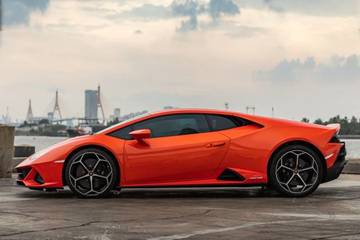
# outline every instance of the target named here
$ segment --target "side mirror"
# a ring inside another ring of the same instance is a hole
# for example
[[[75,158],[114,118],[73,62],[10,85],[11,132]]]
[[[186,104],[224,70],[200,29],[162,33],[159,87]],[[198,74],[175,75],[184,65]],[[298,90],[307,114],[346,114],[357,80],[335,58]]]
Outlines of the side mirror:
[[[151,130],[149,129],[138,129],[140,130],[136,130],[129,133],[132,137],[134,139],[140,142],[142,142],[144,139],[149,138],[150,138],[151,134]]]

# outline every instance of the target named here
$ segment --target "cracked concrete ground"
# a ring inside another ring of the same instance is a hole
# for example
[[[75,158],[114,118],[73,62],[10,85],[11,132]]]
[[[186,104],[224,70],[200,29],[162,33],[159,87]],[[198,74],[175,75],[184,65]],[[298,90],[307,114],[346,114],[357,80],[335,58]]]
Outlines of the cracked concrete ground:
[[[133,189],[125,190],[111,198],[103,199],[77,199],[68,191],[53,193],[38,192],[15,186],[12,180],[0,180],[0,239],[97,239],[101,240],[116,239],[144,239],[161,240],[184,239],[337,239],[360,239],[360,175],[342,175],[339,180],[322,185],[313,195],[305,198],[282,198],[269,191],[262,191],[258,188],[246,189],[242,188],[202,189]]]

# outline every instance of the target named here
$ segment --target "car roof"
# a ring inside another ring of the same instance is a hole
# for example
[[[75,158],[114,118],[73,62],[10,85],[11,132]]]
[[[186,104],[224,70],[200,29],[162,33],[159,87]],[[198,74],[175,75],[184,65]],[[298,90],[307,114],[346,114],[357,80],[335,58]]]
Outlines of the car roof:
[[[152,111],[151,115],[165,115],[169,114],[186,113],[192,113],[215,114],[219,114],[232,115],[236,114],[237,115],[238,113],[225,110],[210,109],[198,108],[173,108],[175,109],[170,109],[153,112]]]

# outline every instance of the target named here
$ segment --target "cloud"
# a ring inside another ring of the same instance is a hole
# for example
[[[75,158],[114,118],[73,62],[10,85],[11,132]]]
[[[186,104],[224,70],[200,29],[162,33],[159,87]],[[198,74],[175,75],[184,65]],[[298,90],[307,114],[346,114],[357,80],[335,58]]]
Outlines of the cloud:
[[[177,30],[181,32],[189,31],[198,29],[197,28],[198,22],[198,14],[202,11],[202,7],[200,7],[197,1],[193,0],[174,0],[171,5],[171,9],[174,16],[188,16],[189,18],[188,20],[184,20],[182,21],[180,26]]]
[[[271,0],[236,0],[240,7],[261,9],[266,8],[272,11],[280,13],[285,12],[291,12],[303,14],[307,15],[320,16],[350,16],[358,13],[358,8],[359,0],[349,0],[345,1],[333,0],[323,0],[309,1],[305,5],[303,0],[283,0],[279,1]]]
[[[356,55],[352,55],[345,57],[333,56],[329,63],[317,63],[313,57],[309,57],[302,61],[298,59],[288,60],[283,60],[277,64],[274,68],[267,71],[258,71],[256,75],[258,79],[268,80],[281,82],[292,81],[312,80],[314,81],[318,80],[338,82],[349,81],[353,81],[360,80],[360,56]]]
[[[49,5],[49,0],[3,0],[3,24],[5,25],[9,25],[28,24],[30,19],[30,16],[33,11],[46,11]]]
[[[264,28],[260,27],[252,27],[244,25],[240,25],[236,26],[231,26],[228,31],[226,31],[225,35],[235,38],[249,38],[259,34],[264,34],[268,31]]]
[[[111,19],[119,18],[123,17],[127,18],[131,17],[136,18],[158,20],[182,17],[180,24],[176,29],[179,32],[195,31],[195,30],[199,29],[200,22],[198,16],[209,15],[214,22],[218,22],[222,15],[235,15],[240,13],[239,7],[237,5],[233,0],[211,0],[207,1],[193,0],[174,0],[168,5],[157,5],[146,3],[142,5],[133,7],[124,11],[110,14],[107,16]],[[200,26],[207,26],[207,24],[203,24]]]
[[[240,11],[237,5],[231,0],[210,0],[208,8],[208,11],[210,15],[214,21],[217,21],[221,15],[235,15],[240,13]]]
[[[211,0],[206,4],[200,3],[196,0],[174,0],[171,5],[172,13],[176,16],[187,16],[190,18],[182,21],[180,26],[177,30],[182,32],[186,31],[190,31],[198,29],[198,16],[204,14],[209,14],[213,21],[217,22],[222,15],[233,15],[241,13],[238,7],[232,0]]]
[[[277,12],[284,12],[284,8],[280,7],[276,2],[275,4],[273,0],[263,0],[265,5],[271,10]]]
[[[185,32],[195,30],[197,29],[198,22],[197,17],[196,15],[192,15],[188,20],[183,20],[181,23],[180,27],[178,28],[177,29],[178,32]]]
[[[159,19],[166,18],[170,17],[171,13],[168,7],[160,5],[156,5],[147,3],[140,6],[132,8],[132,9],[121,14],[121,16],[130,17],[135,17],[149,19]]]
[[[215,25],[209,13],[209,0],[199,0],[196,14],[187,11],[175,15],[170,7],[173,0],[161,1],[123,1],[115,0],[97,1],[53,0],[45,14],[34,13],[30,15],[30,24],[25,27],[8,28],[2,35],[0,41],[0,95],[3,100],[0,104],[0,115],[9,105],[12,118],[25,118],[28,98],[32,98],[36,115],[46,114],[45,108],[53,97],[56,88],[60,88],[64,103],[70,107],[62,113],[67,116],[82,116],[84,89],[93,89],[100,83],[108,100],[109,108],[120,107],[124,113],[145,109],[156,110],[165,106],[223,108],[223,102],[229,102],[232,109],[243,110],[248,105],[255,105],[259,114],[269,114],[273,105],[276,109],[276,116],[300,118],[304,116],[313,117],[325,117],[336,113],[360,115],[360,110],[356,103],[360,81],[355,81],[358,71],[359,52],[354,52],[358,47],[359,33],[355,30],[359,28],[358,14],[350,17],[327,17],[302,14],[276,14],[263,4],[263,0],[256,1],[263,6],[258,8],[244,6],[246,0],[235,0],[242,15],[229,16],[221,13]],[[197,30],[187,26],[188,31],[199,31],[185,35],[174,32],[176,28],[180,29],[182,21],[190,21],[192,15]],[[257,76],[267,80],[256,82],[254,72],[258,70],[262,70]],[[154,7],[144,3],[150,3],[164,10],[158,12],[149,10]],[[140,8],[149,14],[142,18]],[[278,6],[283,6],[283,1],[274,1]],[[120,14],[133,11],[132,15],[124,16]],[[144,33],[138,36],[135,30],[139,30]],[[339,56],[324,60],[335,54]],[[109,14],[118,14],[110,19]],[[349,53],[358,55],[350,58]],[[312,104],[304,104],[305,99]],[[293,96],[294,92],[302,94]]]
[[[198,1],[194,0],[174,0],[171,5],[172,13],[173,11],[174,15],[183,16],[194,16],[198,14],[198,11],[202,10],[200,8],[199,10],[199,5]]]

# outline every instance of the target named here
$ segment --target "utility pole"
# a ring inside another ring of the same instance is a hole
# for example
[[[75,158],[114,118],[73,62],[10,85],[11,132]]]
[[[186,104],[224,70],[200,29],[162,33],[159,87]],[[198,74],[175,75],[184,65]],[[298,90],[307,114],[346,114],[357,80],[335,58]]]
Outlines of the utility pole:
[[[229,110],[229,104],[230,103],[226,102],[223,104],[225,105],[225,109],[228,110]]]
[[[274,118],[274,114],[275,110],[273,106],[271,110],[272,110],[272,118]]]

